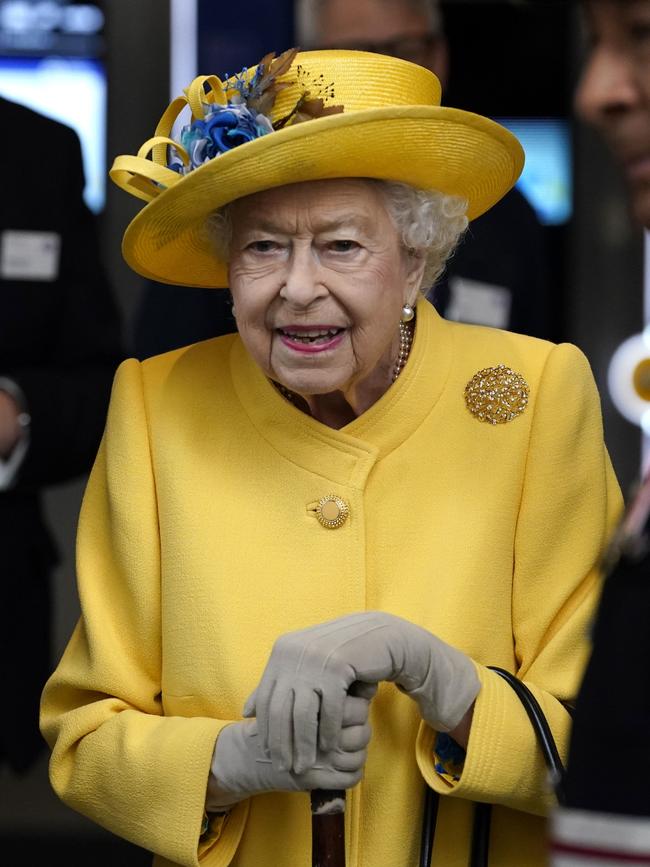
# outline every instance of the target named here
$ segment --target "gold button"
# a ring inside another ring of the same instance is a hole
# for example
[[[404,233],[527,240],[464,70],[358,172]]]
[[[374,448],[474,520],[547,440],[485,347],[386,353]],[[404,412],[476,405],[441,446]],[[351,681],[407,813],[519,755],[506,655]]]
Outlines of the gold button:
[[[316,516],[320,524],[324,527],[331,529],[335,529],[340,527],[344,524],[348,517],[350,512],[348,504],[341,498],[334,494],[328,494],[319,500],[316,510]]]

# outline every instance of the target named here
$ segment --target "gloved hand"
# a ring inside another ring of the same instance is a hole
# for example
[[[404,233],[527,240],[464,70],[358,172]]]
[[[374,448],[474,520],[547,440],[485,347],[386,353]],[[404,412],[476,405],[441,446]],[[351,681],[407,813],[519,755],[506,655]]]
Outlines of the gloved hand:
[[[318,752],[313,766],[304,773],[297,774],[287,770],[278,770],[262,749],[258,735],[258,726],[255,720],[232,723],[222,730],[215,745],[208,783],[206,806],[208,812],[220,810],[254,794],[265,791],[304,791],[317,788],[330,789],[347,789],[357,784],[362,777],[371,730],[368,722],[369,698],[346,696],[343,705],[343,724],[336,747],[328,752]]]
[[[327,753],[336,747],[342,722],[345,699],[353,682],[376,683],[384,680],[393,681],[418,703],[422,717],[437,731],[452,731],[472,705],[480,687],[475,667],[470,658],[413,623],[385,612],[361,612],[282,636],[276,641],[260,683],[245,705],[244,716],[256,716],[262,751],[268,751],[275,768],[302,773],[316,764],[318,750]]]

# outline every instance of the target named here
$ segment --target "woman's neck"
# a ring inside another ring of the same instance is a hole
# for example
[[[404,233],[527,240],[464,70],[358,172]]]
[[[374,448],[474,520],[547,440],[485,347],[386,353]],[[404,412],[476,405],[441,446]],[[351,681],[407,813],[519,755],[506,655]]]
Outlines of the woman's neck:
[[[362,380],[352,383],[345,389],[322,394],[299,394],[289,391],[286,387],[275,383],[281,393],[299,409],[323,424],[337,430],[352,422],[356,418],[366,411],[383,396],[398,376],[408,357],[413,333],[413,326],[409,325],[406,346],[401,338],[397,352],[393,351],[375,367],[369,376]]]
[[[393,380],[389,377],[381,383],[377,382],[375,389],[364,387],[365,383],[360,384],[358,388],[353,388],[346,391],[337,391],[327,394],[308,395],[300,396],[310,415],[317,420],[331,428],[339,429],[350,423],[373,405],[387,390]]]

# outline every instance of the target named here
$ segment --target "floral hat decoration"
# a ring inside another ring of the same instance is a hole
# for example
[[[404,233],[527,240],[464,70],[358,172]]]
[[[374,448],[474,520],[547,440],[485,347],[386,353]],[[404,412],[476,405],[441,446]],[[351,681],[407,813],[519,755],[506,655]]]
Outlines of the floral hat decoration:
[[[221,206],[255,192],[297,182],[332,178],[365,177],[403,182],[419,188],[465,197],[470,220],[485,212],[515,184],[525,159],[519,142],[509,131],[483,116],[440,105],[440,84],[432,72],[408,61],[366,52],[336,50],[301,52],[294,48],[278,56],[269,53],[256,66],[222,80],[215,75],[199,76],[164,112],[153,135],[135,155],[117,156],[109,175],[119,186],[147,203],[128,226],[123,239],[123,255],[137,273],[160,282],[206,287],[228,286],[227,263],[219,258],[206,229],[207,218]],[[171,137],[176,118],[188,107],[192,115],[176,140]]]

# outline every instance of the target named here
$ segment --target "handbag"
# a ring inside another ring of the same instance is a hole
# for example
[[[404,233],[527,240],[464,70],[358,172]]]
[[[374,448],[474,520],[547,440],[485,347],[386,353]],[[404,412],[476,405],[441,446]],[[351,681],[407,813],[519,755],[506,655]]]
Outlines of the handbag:
[[[565,770],[547,720],[536,698],[525,684],[508,671],[497,667],[489,666],[489,668],[504,679],[511,687],[521,702],[529,718],[544,759],[559,805],[565,805],[564,781]],[[491,814],[492,805],[485,803],[475,803],[469,860],[468,867],[488,867]],[[438,794],[427,785],[425,793],[419,867],[430,867],[434,841],[439,799]]]

